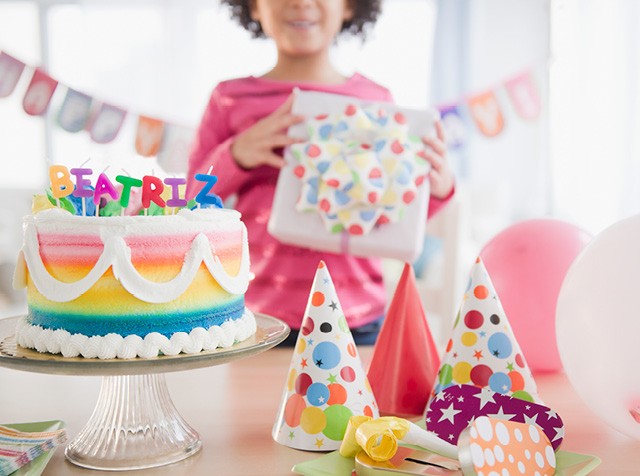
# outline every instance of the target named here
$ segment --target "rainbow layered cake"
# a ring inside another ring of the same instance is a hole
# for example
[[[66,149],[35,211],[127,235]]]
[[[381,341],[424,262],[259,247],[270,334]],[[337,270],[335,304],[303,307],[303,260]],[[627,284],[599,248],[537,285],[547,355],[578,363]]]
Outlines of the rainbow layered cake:
[[[73,215],[62,209],[52,208],[24,218],[24,242],[14,280],[15,286],[27,288],[28,314],[19,321],[16,334],[19,346],[70,357],[129,358],[194,353],[232,345],[255,334],[256,326],[255,318],[245,306],[244,296],[249,280],[249,261],[247,233],[239,212],[221,208],[183,209],[174,215],[93,217]]]

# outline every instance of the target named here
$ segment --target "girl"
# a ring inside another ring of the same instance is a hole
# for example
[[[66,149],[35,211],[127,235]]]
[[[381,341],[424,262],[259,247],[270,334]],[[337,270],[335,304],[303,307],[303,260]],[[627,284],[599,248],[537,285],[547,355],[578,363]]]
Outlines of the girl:
[[[241,212],[248,230],[252,271],[256,274],[245,296],[248,309],[281,318],[293,329],[288,342],[295,343],[303,316],[316,267],[321,259],[325,261],[332,276],[344,313],[357,344],[371,344],[375,342],[385,308],[385,291],[380,260],[328,253],[282,244],[267,233],[267,226],[279,170],[284,164],[281,149],[296,142],[285,134],[288,127],[305,119],[291,113],[293,88],[341,94],[376,102],[392,102],[389,90],[358,73],[345,77],[330,63],[329,50],[339,33],[350,33],[364,38],[367,27],[374,24],[380,12],[381,2],[376,0],[222,0],[231,7],[232,16],[256,37],[268,36],[277,46],[277,61],[273,69],[259,77],[252,76],[222,82],[214,89],[203,116],[189,161],[188,195],[196,194],[193,178],[196,173],[206,173],[211,165],[219,180],[214,191],[224,199],[232,195],[237,195],[236,209]],[[454,194],[454,176],[447,162],[442,126],[437,123],[437,138],[423,138],[432,168],[429,177],[431,188],[429,214],[435,213]]]

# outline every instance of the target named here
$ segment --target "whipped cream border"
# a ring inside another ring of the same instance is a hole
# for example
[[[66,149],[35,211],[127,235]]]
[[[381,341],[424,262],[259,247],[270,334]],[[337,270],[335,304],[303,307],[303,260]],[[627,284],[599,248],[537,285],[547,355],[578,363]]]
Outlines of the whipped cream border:
[[[245,293],[248,288],[250,261],[246,226],[240,221],[242,233],[242,253],[239,273],[235,276],[230,276],[225,270],[218,256],[204,233],[199,233],[191,244],[179,274],[170,281],[160,283],[146,279],[136,270],[131,262],[131,251],[123,238],[121,226],[110,227],[102,225],[101,236],[104,248],[92,270],[84,278],[72,283],[62,282],[51,276],[44,265],[39,250],[37,219],[25,222],[24,243],[18,259],[18,264],[14,278],[14,287],[18,288],[26,286],[26,266],[38,291],[49,300],[55,302],[68,302],[77,298],[89,290],[108,269],[112,267],[114,275],[131,294],[142,301],[153,303],[166,303],[174,300],[184,293],[192,282],[202,262],[223,289],[232,294],[239,295]],[[117,225],[128,217],[120,218],[105,218]],[[95,225],[97,218],[76,217],[86,224],[86,220],[92,220]],[[199,223],[204,216],[191,221]],[[182,213],[172,218],[183,218]],[[60,219],[71,219],[70,215]]]
[[[195,328],[188,333],[184,332],[176,332],[169,338],[156,332],[149,333],[143,338],[137,335],[108,334],[104,336],[88,336],[81,334],[71,334],[63,329],[53,330],[30,324],[25,316],[20,318],[16,326],[16,341],[21,347],[33,349],[41,353],[62,354],[63,357],[77,357],[105,359],[116,359],[150,358],[162,355],[193,354],[218,348],[227,348],[250,337],[256,333],[257,327],[255,315],[246,307],[243,316],[239,319],[227,321],[221,325],[212,326],[208,329],[201,327]]]

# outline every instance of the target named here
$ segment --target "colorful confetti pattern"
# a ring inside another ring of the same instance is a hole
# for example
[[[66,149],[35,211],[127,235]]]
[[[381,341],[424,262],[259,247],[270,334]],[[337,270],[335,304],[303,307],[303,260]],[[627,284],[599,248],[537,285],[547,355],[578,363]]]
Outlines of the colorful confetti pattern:
[[[432,397],[451,385],[468,384],[481,388],[488,388],[497,393],[512,396],[526,401],[542,403],[538,395],[536,384],[484,265],[481,259],[477,258],[472,270],[470,280],[454,325],[451,337],[447,344],[438,375],[438,381],[432,392]]]
[[[303,450],[324,451],[339,449],[351,415],[363,415],[379,418],[379,412],[350,331],[343,313],[329,272],[324,262],[319,262],[301,329],[293,354],[280,408],[273,430],[273,438],[283,445]]]
[[[307,122],[308,141],[290,146],[291,153],[298,163],[293,172],[304,182],[296,208],[303,212],[311,211],[319,213],[327,230],[333,233],[347,232],[352,235],[368,234],[375,226],[401,220],[406,206],[416,198],[419,186],[423,183],[429,168],[428,162],[423,158],[424,146],[420,138],[409,134],[407,119],[402,112],[390,113],[380,106],[359,106],[349,103],[340,114],[326,114],[317,116]]]

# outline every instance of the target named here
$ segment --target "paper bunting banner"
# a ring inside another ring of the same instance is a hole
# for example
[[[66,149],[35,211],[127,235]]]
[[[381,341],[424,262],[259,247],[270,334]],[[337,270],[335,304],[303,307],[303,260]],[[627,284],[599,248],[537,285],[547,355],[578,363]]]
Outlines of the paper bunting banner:
[[[90,96],[75,90],[68,88],[64,99],[58,113],[58,123],[60,127],[68,132],[73,133],[83,130],[88,122],[91,110],[91,105],[93,100]]]
[[[13,92],[25,67],[25,64],[9,55],[4,52],[0,52],[0,98],[7,97]]]
[[[157,155],[157,161],[164,171],[168,173],[180,173],[184,171],[185,163],[185,158],[188,157],[189,150],[195,131],[190,128],[172,124],[164,124],[162,140]]]
[[[57,125],[66,132],[75,133],[86,130],[92,140],[99,144],[108,144],[116,139],[129,113],[127,109],[102,102],[90,95],[62,84],[39,68],[30,68],[33,72],[22,101],[24,111],[31,116],[42,116],[46,114],[54,94],[63,86],[65,92],[55,116]],[[137,153],[146,157],[157,156],[158,165],[169,173],[184,173],[187,162],[189,146],[195,132],[194,128],[171,124],[160,119],[138,114],[134,148]],[[0,51],[0,98],[7,97],[14,92],[16,86],[23,75],[27,65],[5,52]]]
[[[303,182],[302,191],[296,207],[298,211],[319,213],[327,230],[333,233],[345,232],[355,235],[368,234],[376,225],[399,222],[406,205],[412,202],[417,194],[417,187],[422,184],[429,169],[428,162],[419,156],[423,153],[424,145],[419,137],[410,135],[406,116],[401,111],[391,115],[384,109],[375,105],[362,107],[349,103],[340,114],[324,114],[308,120],[306,124],[309,137],[308,142],[293,144],[290,148],[292,154],[299,162],[293,171]]]
[[[160,149],[165,125],[163,121],[149,117],[140,115],[138,119],[137,132],[136,134],[135,145],[136,152],[143,157],[150,157],[156,155]]]
[[[404,267],[375,345],[368,373],[368,377],[381,413],[389,415],[405,416],[414,416],[423,414],[436,378],[440,362],[437,348],[432,337],[417,289],[412,266],[407,263]]]
[[[36,69],[33,75],[23,98],[23,108],[26,113],[30,115],[37,116],[43,115],[47,109],[54,92],[57,88],[58,82],[40,69]]]
[[[445,132],[446,141],[448,146],[455,149],[461,147],[467,142],[469,133],[469,128],[466,121],[463,118],[463,114],[460,105],[449,105],[447,106],[440,106],[438,109],[440,113],[442,122]]]
[[[471,385],[453,385],[439,392],[431,402],[426,414],[426,428],[439,436],[442,440],[457,444],[459,436],[472,420],[481,416],[489,416],[524,423],[534,424],[540,427],[552,444],[554,450],[558,449],[564,438],[564,423],[558,414],[546,406],[497,393],[487,388],[481,388]]]
[[[358,160],[342,160],[351,168],[354,162],[361,162],[356,168],[346,169],[344,163],[336,164],[328,171],[317,170],[317,187],[314,179],[308,179],[306,185],[309,193],[307,203],[298,206],[314,206],[323,213],[325,226],[332,230],[345,230],[349,233],[365,233],[377,224],[397,219],[402,213],[403,201],[410,202],[415,194],[386,170],[383,164],[367,163],[364,154],[356,154],[362,157]],[[497,90],[504,88],[517,116],[525,120],[535,120],[540,116],[544,101],[536,84],[534,69],[529,69],[498,83],[499,86],[478,94],[464,94],[461,99],[433,107],[440,111],[449,147],[454,150],[463,147],[469,140],[472,130],[476,129],[486,137],[494,137],[503,132],[505,125],[504,110],[498,100]],[[115,140],[129,112],[126,107],[118,108],[102,104],[99,99],[62,84],[68,91],[57,114],[58,124],[62,129],[74,133],[86,129],[94,143],[105,144]],[[176,130],[181,130],[182,126],[144,115],[139,116],[135,137],[135,152],[144,157],[152,157],[163,151],[160,167],[171,173],[183,173],[187,164],[188,148],[182,145],[185,137],[195,134],[195,128],[179,132],[180,139],[175,139]],[[13,93],[26,69],[34,71],[22,101],[24,111],[31,116],[42,116],[46,113],[53,95],[59,85],[58,81],[40,69],[32,67],[5,52],[0,51],[0,98],[7,97]],[[330,154],[335,151],[335,139],[350,133],[333,127],[340,122],[334,118],[323,118],[316,125],[318,135],[322,135],[332,128],[331,144],[326,144]],[[368,153],[395,153],[398,141],[387,140],[386,144],[372,143]],[[387,127],[377,111],[364,111],[373,126]],[[359,138],[352,140],[346,138],[341,150],[351,148],[353,152],[366,143],[358,144]],[[314,146],[300,152],[309,157],[318,151]],[[171,139],[163,139],[165,126],[173,130]],[[391,172],[403,174],[407,171],[397,171],[412,161],[405,161],[403,166]],[[400,142],[405,150],[413,142]],[[394,129],[388,139],[402,131]],[[356,177],[349,183],[348,177],[350,173]],[[380,169],[385,173],[379,177]],[[339,180],[340,188],[334,184]],[[321,156],[315,163],[322,162]],[[389,123],[395,119],[389,116]],[[361,116],[361,110],[355,116]]]
[[[541,109],[541,100],[539,96],[538,91],[531,73],[525,72],[516,77],[506,81],[505,86],[508,94],[513,104],[516,111],[521,118],[531,120],[539,116]]]
[[[438,376],[438,382],[432,395],[436,395],[447,387],[458,384],[471,384],[481,388],[488,388],[495,392],[526,400],[541,403],[533,377],[484,265],[481,259],[477,258],[472,270],[468,287],[463,297],[461,306],[455,321],[451,337],[447,344]]]
[[[483,416],[473,421],[467,430],[465,430],[458,443],[460,464],[464,475],[490,475],[494,474],[511,475],[531,475],[550,476],[555,474],[556,462],[556,456],[546,436],[535,425],[502,420]],[[499,474],[496,469],[500,470]]]
[[[293,354],[279,411],[272,432],[273,438],[281,444],[297,449],[318,451],[334,450],[340,448],[350,417],[360,415],[378,418],[379,414],[375,400],[367,379],[358,353],[328,270],[324,262],[320,262],[315,275],[301,328]]]
[[[108,104],[102,103],[96,113],[93,117],[87,129],[92,140],[97,143],[104,144],[111,142],[117,137],[127,113],[124,109],[114,106]]]
[[[486,136],[493,137],[499,134],[502,130],[504,126],[504,118],[502,114],[501,109],[494,91],[488,91],[475,96],[469,99],[468,104],[471,115],[479,130]]]

